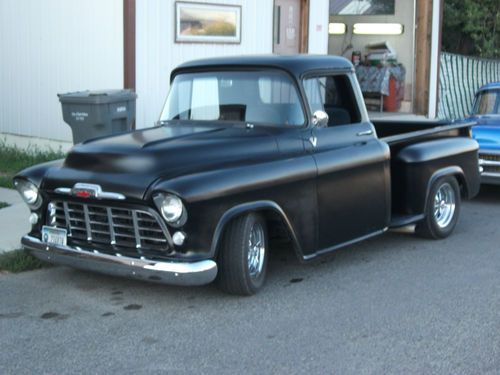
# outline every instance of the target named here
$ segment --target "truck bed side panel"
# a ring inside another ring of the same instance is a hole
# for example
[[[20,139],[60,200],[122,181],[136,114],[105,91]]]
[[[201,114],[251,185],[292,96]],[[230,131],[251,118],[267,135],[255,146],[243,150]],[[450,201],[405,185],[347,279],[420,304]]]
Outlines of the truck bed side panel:
[[[435,121],[395,121],[371,120],[376,129],[379,138],[384,138],[413,132],[435,128],[440,126],[444,126],[449,124],[449,122],[443,120]]]
[[[479,190],[478,151],[478,145],[473,139],[461,137],[435,139],[413,144],[400,148],[393,154],[392,167],[393,213],[404,215],[418,215],[424,212],[426,199],[433,177],[437,177],[439,173],[456,175],[466,198],[470,198],[476,195]]]

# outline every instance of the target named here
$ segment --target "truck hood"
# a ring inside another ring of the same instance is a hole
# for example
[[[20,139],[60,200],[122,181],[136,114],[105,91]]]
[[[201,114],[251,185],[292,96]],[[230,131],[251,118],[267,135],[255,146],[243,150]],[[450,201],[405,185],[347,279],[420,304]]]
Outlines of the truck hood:
[[[479,144],[481,149],[485,149],[496,150],[500,151],[500,116],[476,116],[471,118],[478,124],[472,128],[473,136]]]
[[[179,176],[208,171],[214,168],[221,168],[255,162],[272,158],[278,150],[275,138],[268,128],[260,127],[249,129],[239,124],[224,126],[172,124],[162,126],[89,141],[74,146],[61,167],[50,169],[44,178],[42,188],[51,191],[61,187],[71,188],[76,183],[90,183],[100,185],[104,191],[122,193],[128,198],[142,199],[151,184],[160,179],[170,179]]]

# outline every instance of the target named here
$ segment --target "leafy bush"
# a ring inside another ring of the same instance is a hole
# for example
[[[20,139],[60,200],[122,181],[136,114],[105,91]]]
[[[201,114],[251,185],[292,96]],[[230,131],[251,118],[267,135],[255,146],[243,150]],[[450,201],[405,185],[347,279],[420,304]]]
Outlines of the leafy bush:
[[[444,17],[442,37],[442,49],[447,52],[476,56],[484,58],[500,58],[500,8],[498,0],[444,0]]]
[[[33,147],[29,150],[24,150],[14,146],[7,145],[3,142],[0,141],[0,186],[2,187],[13,188],[12,179],[16,173],[28,167],[45,162],[54,160],[64,158],[65,154],[60,150],[56,151],[52,150],[41,150],[36,147]]]
[[[0,255],[0,270],[15,273],[31,270],[37,269],[48,266],[48,264],[41,261],[34,257],[30,254],[23,250],[16,250],[14,251],[8,252]]]

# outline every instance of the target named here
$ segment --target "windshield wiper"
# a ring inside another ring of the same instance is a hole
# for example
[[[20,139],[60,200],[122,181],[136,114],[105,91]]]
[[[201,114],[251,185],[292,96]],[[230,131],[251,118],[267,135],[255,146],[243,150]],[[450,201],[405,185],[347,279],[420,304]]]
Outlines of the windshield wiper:
[[[159,120],[155,122],[154,125],[156,127],[162,126],[168,123],[170,121],[168,120]]]

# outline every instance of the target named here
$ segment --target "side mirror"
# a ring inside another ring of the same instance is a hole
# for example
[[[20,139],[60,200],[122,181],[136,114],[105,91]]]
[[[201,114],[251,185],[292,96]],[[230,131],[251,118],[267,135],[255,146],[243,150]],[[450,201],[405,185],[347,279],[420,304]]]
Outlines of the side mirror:
[[[329,117],[327,113],[321,110],[318,110],[313,113],[312,120],[312,124],[316,127],[327,127],[328,125]]]

